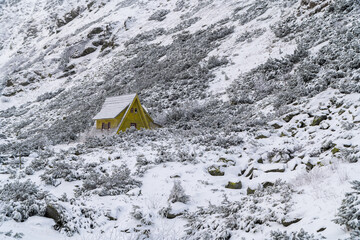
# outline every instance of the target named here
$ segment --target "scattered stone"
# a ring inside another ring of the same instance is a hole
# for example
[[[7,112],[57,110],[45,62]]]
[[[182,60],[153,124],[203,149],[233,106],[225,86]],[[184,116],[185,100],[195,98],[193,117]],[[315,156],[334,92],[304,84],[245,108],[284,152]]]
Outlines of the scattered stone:
[[[325,228],[327,227],[323,227],[319,229],[318,228],[317,232],[321,232],[327,229]]]
[[[337,145],[335,144],[331,141],[329,141],[325,143],[320,149],[320,150],[322,153],[329,150]]]
[[[249,186],[247,189],[247,195],[250,195],[255,193],[255,189],[251,189]]]
[[[283,226],[287,227],[302,220],[301,218],[296,218],[292,220],[287,220],[283,219],[281,222]]]
[[[274,129],[280,129],[282,126],[277,123],[275,123],[271,125]]]
[[[313,169],[315,165],[314,165],[309,162],[307,162],[306,165],[306,169],[308,172],[312,170]]]
[[[226,164],[222,165],[223,167],[234,166],[236,165],[234,164],[236,164],[234,160],[223,158],[225,157],[220,157],[218,161],[219,162],[225,163]]]
[[[252,167],[246,175],[245,177],[251,177],[252,179],[253,171],[258,169],[256,169],[256,168]]]
[[[281,169],[274,169],[266,170],[265,173],[276,172],[282,172],[280,173],[285,172],[285,169],[283,168]]]
[[[56,224],[54,227],[57,229],[60,229],[63,225],[64,227],[64,221],[63,223],[62,217],[58,210],[57,209],[54,205],[48,204],[46,208],[45,214],[44,217],[50,218],[54,220]]]
[[[173,175],[171,176],[169,177],[171,178],[180,178],[180,175]]]
[[[291,113],[285,116],[283,119],[285,122],[290,122],[292,119],[294,117],[300,113],[298,112],[294,113]]]
[[[315,116],[311,124],[309,125],[312,126],[318,126],[322,121],[327,119],[327,116],[326,115],[323,115],[319,116]]]
[[[297,170],[296,169],[298,165],[299,164],[295,164],[295,165],[291,171]]]
[[[257,139],[262,139],[269,138],[267,136],[260,134],[262,135],[260,135],[254,138]]]
[[[331,151],[334,156],[338,151],[339,153],[340,149],[335,147],[331,150]]]
[[[263,159],[261,158],[260,157],[257,161],[258,163],[263,164]]]
[[[330,128],[330,124],[326,122],[322,122],[320,125],[320,129],[325,130],[329,129]]]
[[[98,34],[104,31],[103,30],[101,27],[97,27],[93,29],[92,29],[87,36],[88,38],[92,38],[93,36]]]
[[[274,186],[274,183],[267,181],[262,183],[263,188],[266,188],[270,186]]]
[[[296,126],[299,128],[305,128],[307,126],[304,121],[302,121]]]
[[[229,181],[227,185],[226,184],[225,188],[232,189],[240,189],[242,188],[242,184],[241,181],[237,182],[231,182]]]
[[[221,168],[213,165],[209,167],[208,170],[209,174],[213,176],[224,176],[224,172],[223,172],[219,169]]]
[[[90,47],[89,47],[85,49],[84,50],[78,57],[82,57],[90,54],[96,51],[96,48]]]

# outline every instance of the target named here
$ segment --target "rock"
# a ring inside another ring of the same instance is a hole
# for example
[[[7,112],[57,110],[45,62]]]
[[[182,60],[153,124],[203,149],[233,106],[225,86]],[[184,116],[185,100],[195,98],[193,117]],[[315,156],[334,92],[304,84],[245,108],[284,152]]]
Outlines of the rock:
[[[287,227],[302,220],[301,218],[296,218],[292,220],[287,220],[283,219],[281,222],[283,226]]]
[[[180,178],[180,175],[173,175],[171,176],[169,177],[171,178]]]
[[[88,38],[92,38],[93,36],[98,34],[104,31],[103,30],[101,27],[97,27],[93,29],[92,29],[87,36]]]
[[[13,82],[12,82],[9,78],[6,82],[5,86],[8,87],[14,86]]]
[[[266,187],[274,186],[274,183],[267,181],[262,183],[263,188],[268,188]]]
[[[331,150],[331,151],[334,156],[338,151],[339,153],[340,149],[335,147]]]
[[[326,122],[322,122],[320,125],[320,129],[325,130],[329,129],[330,128],[330,124]]]
[[[90,54],[96,51],[96,48],[90,47],[89,47],[85,49],[84,50],[80,55],[79,57],[82,57]]]
[[[282,172],[280,173],[285,172],[285,169],[283,168],[281,169],[274,169],[266,170],[265,173],[276,172]]]
[[[307,126],[304,121],[302,121],[296,126],[299,128],[305,128]]]
[[[223,167],[234,166],[236,165],[234,164],[236,164],[234,160],[223,158],[225,157],[220,157],[218,161],[219,162],[225,163],[226,164],[222,165]]]
[[[256,168],[252,167],[246,175],[245,177],[251,177],[253,173],[254,170],[258,170]]]
[[[313,163],[307,162],[306,165],[306,169],[308,172],[312,170],[315,165],[311,164]]]
[[[229,181],[227,185],[226,184],[225,188],[232,189],[240,189],[242,188],[242,184],[241,181],[237,182],[231,182]]]
[[[277,123],[275,123],[271,125],[274,129],[280,129],[282,126]]]
[[[224,172],[223,172],[219,169],[221,168],[213,165],[209,167],[208,170],[209,174],[213,176],[224,176]]]
[[[317,232],[321,232],[327,229],[325,228],[327,227],[323,227],[319,229],[318,228]]]
[[[49,204],[48,204],[46,208],[44,217],[50,218],[54,220],[56,224],[55,224],[54,228],[57,230],[64,226],[64,222],[62,217],[57,208],[60,206],[56,206]]]
[[[320,150],[322,153],[329,150],[337,145],[335,144],[331,141],[327,141],[329,142],[325,142],[321,148],[320,149]]]
[[[327,116],[326,115],[323,115],[319,116],[315,116],[311,124],[309,125],[312,126],[318,126],[322,121],[327,119]]]
[[[291,113],[285,116],[283,119],[285,122],[289,122],[293,119],[292,118],[299,114],[298,112],[294,113]]]
[[[247,195],[250,195],[255,193],[255,189],[251,189],[249,186],[247,189]]]
[[[266,136],[261,134],[261,135],[256,136],[255,139],[264,139],[269,137]]]
[[[182,215],[182,213],[175,214],[173,213],[169,212],[164,216],[168,219],[173,219],[177,217]]]

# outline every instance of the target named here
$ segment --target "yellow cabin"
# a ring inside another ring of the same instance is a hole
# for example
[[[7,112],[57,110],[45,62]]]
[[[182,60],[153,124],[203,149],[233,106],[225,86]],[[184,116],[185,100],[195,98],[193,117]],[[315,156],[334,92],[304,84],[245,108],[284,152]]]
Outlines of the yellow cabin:
[[[145,128],[150,129],[161,127],[157,124],[156,124],[147,112],[142,106],[140,102],[139,98],[137,94],[130,94],[119,96],[106,98],[101,110],[92,120],[96,120],[96,129],[107,130],[113,130],[117,132],[124,131],[128,128],[133,127],[137,129]]]

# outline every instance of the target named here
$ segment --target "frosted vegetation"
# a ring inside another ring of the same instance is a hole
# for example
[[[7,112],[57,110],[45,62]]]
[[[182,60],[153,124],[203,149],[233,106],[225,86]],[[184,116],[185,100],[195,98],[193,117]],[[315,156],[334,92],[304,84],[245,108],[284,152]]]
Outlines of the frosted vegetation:
[[[24,225],[24,230],[0,231],[0,237],[29,239],[31,232],[30,218],[36,216],[50,218],[54,222],[42,227],[52,229],[53,239],[95,236],[99,239],[264,239],[274,240],[358,239],[360,235],[359,209],[360,105],[360,42],[359,3],[353,0],[325,1],[290,0],[252,1],[110,1],[41,1],[37,2],[0,0],[0,33],[0,210],[2,226],[8,230]],[[155,130],[129,130],[114,137],[95,133],[92,118],[99,110],[106,97],[137,92],[150,114],[163,128]],[[109,229],[114,229],[117,235],[108,236]]]

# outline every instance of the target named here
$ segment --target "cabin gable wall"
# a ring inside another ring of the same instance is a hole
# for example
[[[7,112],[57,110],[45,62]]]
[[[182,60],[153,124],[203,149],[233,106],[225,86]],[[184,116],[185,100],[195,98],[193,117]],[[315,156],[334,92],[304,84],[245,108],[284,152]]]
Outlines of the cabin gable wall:
[[[143,113],[142,107],[138,98],[135,98],[134,102],[132,104],[129,108],[123,121],[121,126],[120,126],[119,130],[124,131],[128,128],[129,128],[133,125],[136,125],[136,129],[147,128],[148,128],[147,125],[145,117]]]

